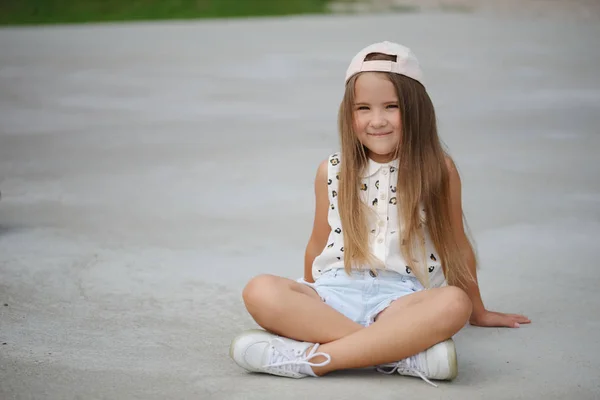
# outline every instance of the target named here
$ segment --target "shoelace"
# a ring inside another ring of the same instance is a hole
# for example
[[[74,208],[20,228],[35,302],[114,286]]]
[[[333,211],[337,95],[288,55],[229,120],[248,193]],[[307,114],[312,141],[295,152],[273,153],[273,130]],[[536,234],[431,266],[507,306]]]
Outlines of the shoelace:
[[[396,371],[404,373],[413,373],[418,375],[422,379],[433,386],[437,388],[438,386],[432,382],[423,374],[422,369],[417,360],[417,357],[414,356],[391,364],[387,364],[383,366],[378,367],[376,370],[381,373],[388,374],[392,374],[396,372]],[[391,371],[386,370],[387,367],[392,367]]]
[[[282,339],[278,338],[274,338],[268,344],[274,349],[273,362],[262,367],[264,368],[270,368],[277,367],[282,369],[287,372],[294,372],[294,366],[305,365],[312,367],[321,367],[330,363],[331,357],[325,353],[315,353],[319,346],[319,344],[315,344],[311,350],[307,355],[302,354],[303,352],[298,353],[288,347]],[[317,356],[322,356],[326,358],[326,360],[320,363],[313,363],[309,361],[312,358]]]

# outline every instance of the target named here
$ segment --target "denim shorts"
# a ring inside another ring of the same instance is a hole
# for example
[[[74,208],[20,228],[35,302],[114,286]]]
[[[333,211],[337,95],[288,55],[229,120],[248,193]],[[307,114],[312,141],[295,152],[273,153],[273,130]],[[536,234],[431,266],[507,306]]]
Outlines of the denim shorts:
[[[302,282],[314,289],[325,303],[350,319],[366,327],[373,323],[378,314],[387,308],[393,301],[406,295],[414,293],[423,289],[421,283],[414,277],[403,275],[393,271],[378,270],[376,274],[369,270],[360,271],[356,270],[349,275],[342,269],[334,269],[324,272],[314,283]]]

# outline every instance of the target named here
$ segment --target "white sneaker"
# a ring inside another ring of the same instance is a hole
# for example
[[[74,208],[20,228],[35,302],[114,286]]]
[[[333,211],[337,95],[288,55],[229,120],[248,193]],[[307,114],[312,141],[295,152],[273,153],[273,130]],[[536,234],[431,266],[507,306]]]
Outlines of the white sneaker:
[[[320,367],[329,364],[331,357],[324,353],[315,353],[320,345],[315,343],[309,354],[305,354],[307,349],[314,344],[305,342],[301,342],[272,334],[262,330],[250,330],[242,333],[233,339],[230,348],[230,356],[239,366],[250,371],[294,378],[303,378],[307,376],[315,376],[310,367]],[[317,356],[323,356],[327,359],[320,363],[310,363],[310,359]]]
[[[391,374],[397,371],[401,375],[405,375],[419,377],[437,388],[428,378],[436,380],[451,380],[456,378],[458,372],[456,351],[454,342],[451,338],[446,341],[439,343],[420,353],[395,363],[387,364],[378,366],[377,371],[387,374]]]

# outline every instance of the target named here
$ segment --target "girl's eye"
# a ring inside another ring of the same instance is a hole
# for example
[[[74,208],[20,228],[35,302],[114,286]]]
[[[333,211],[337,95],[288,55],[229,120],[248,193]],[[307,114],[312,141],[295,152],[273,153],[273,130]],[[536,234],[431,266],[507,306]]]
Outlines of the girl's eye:
[[[368,107],[366,106],[360,106],[356,108],[358,109],[356,110],[368,110]]]
[[[398,105],[396,104],[390,104],[392,105],[388,105],[387,108],[398,108]]]

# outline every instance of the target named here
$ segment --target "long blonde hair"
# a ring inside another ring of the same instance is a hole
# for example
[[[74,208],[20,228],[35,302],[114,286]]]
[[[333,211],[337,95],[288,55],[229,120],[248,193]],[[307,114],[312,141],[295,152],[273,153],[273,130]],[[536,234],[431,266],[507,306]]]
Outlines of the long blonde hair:
[[[401,144],[395,152],[399,162],[398,175],[399,221],[403,222],[403,231],[400,237],[400,248],[408,266],[425,287],[429,286],[424,244],[424,229],[428,228],[431,239],[439,255],[449,283],[465,282],[474,279],[467,265],[467,255],[462,252],[451,221],[449,175],[446,160],[447,154],[443,149],[438,134],[434,106],[424,86],[417,81],[399,74],[383,72],[394,85],[398,98],[402,124]],[[361,182],[360,172],[366,167],[368,150],[361,144],[354,130],[353,118],[355,82],[360,73],[349,79],[339,111],[338,121],[341,144],[341,165],[338,200],[340,216],[344,234],[344,265],[347,273],[353,268],[372,267],[379,261],[369,251],[367,220],[368,206],[361,201],[358,189]],[[395,60],[394,56],[375,53],[367,56],[366,60]],[[422,218],[422,210],[426,218]]]

